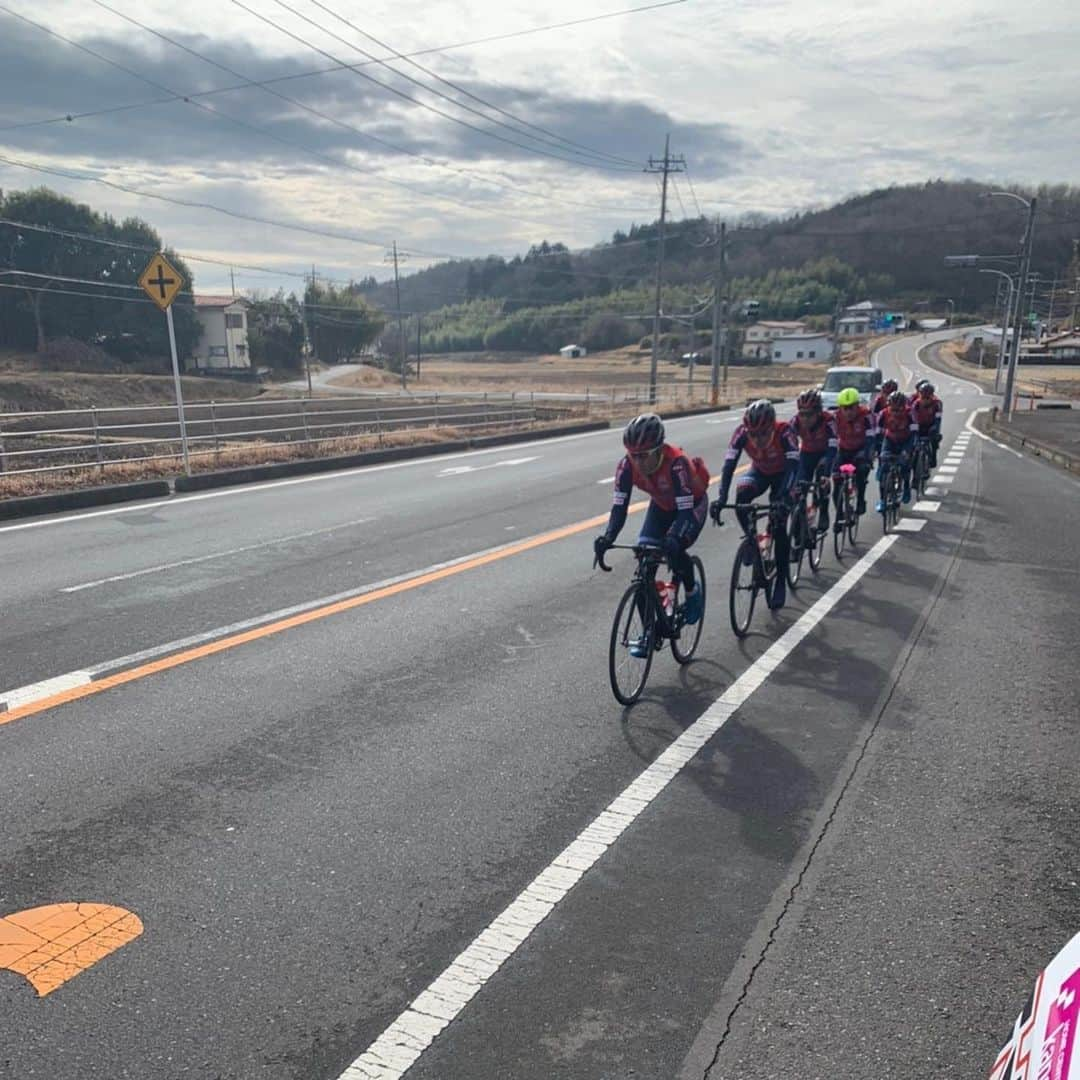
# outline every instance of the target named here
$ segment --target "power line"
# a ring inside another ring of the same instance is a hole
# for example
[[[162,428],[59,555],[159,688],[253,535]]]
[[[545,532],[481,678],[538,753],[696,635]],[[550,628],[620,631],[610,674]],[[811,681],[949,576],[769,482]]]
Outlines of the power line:
[[[202,111],[324,161],[336,168],[344,169],[367,176],[380,175],[377,170],[361,167],[311,148],[300,142],[279,135],[268,129],[241,119],[222,110],[193,100],[176,92],[135,70],[20,14],[0,3],[0,10],[117,69]],[[478,209],[477,205],[448,195],[435,194],[406,182],[380,176],[384,183],[403,188],[428,199],[458,204],[472,210]],[[509,217],[516,221],[527,221],[547,227],[545,223],[523,218],[519,215],[487,207],[487,212]],[[326,116],[327,120],[334,122],[332,117]],[[377,141],[385,141],[372,136]]]
[[[272,88],[266,82],[247,79],[244,75],[195,49],[119,10],[102,0],[92,0],[96,5],[157,38],[242,82],[239,88],[258,88],[318,118],[404,155],[418,159],[433,167],[446,169],[467,177],[475,178],[493,186],[521,193],[529,197],[607,212],[633,212],[643,207],[608,206],[565,199],[541,192],[536,192],[522,185],[503,181],[472,170],[455,166],[447,161],[434,158],[367,132],[349,123]],[[388,178],[381,172],[370,169],[389,183],[401,183]],[[191,95],[177,95],[177,100],[188,101]],[[409,186],[409,190],[422,191]]]
[[[320,76],[341,71],[341,65],[336,65],[259,80],[246,80],[240,84],[193,92],[183,96],[171,94],[163,98],[120,105],[15,124],[0,126],[0,132],[84,119],[163,104],[178,100],[198,99],[231,92],[251,86],[260,87]],[[408,59],[420,56],[438,54],[538,33],[567,28],[587,23],[668,7],[687,2],[687,0],[664,0],[660,2],[570,21],[545,25],[467,41],[417,50],[401,55]],[[354,66],[361,67],[376,64],[375,59]]]
[[[391,52],[396,59],[402,60],[443,84],[479,103],[522,125],[594,157],[605,159],[635,168],[641,167],[638,162],[589,147],[530,122],[474,93],[457,83],[443,77],[422,64],[406,56],[384,41],[367,32],[326,5],[319,0],[310,0],[314,5],[382,48]],[[395,74],[403,74],[381,59],[380,64]],[[359,49],[355,49],[363,55],[370,55]],[[449,101],[453,99],[441,94]],[[418,86],[425,85],[417,81]]]
[[[581,167],[590,167],[619,172],[639,171],[628,167],[586,162],[522,143],[476,125],[446,112],[378,79],[364,71],[357,65],[349,64],[252,8],[241,0],[231,0],[232,3],[264,23],[336,63],[342,68],[353,72],[361,78],[402,99],[486,137],[515,146],[532,154],[538,154]],[[291,8],[281,0],[274,0],[284,8],[329,36],[366,56],[371,56],[337,34]],[[411,77],[398,73],[403,79]],[[459,103],[460,108],[467,108]]]

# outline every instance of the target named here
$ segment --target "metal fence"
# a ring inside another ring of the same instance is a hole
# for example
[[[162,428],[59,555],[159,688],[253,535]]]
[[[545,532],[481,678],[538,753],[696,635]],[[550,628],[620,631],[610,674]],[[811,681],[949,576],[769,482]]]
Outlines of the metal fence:
[[[373,437],[378,444],[391,432],[444,429],[475,434],[484,430],[526,428],[545,418],[544,411],[528,394],[511,394],[495,399],[476,394],[468,398],[440,396],[418,400],[342,397],[215,402],[185,405],[184,418],[190,457],[220,457],[224,452],[255,446],[282,446],[309,447],[361,436]],[[157,462],[182,463],[181,437],[176,405],[30,411],[0,414],[0,475],[26,475],[96,469],[103,473],[110,466]]]

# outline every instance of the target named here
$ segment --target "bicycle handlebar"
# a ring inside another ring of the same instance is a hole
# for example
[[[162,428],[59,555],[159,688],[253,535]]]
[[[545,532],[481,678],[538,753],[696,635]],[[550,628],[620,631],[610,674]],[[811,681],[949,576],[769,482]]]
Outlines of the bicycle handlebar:
[[[593,564],[594,568],[598,567],[605,572],[611,572],[612,568],[607,565],[604,560],[604,554],[609,550],[629,550],[634,552],[638,555],[648,551],[663,553],[663,549],[660,545],[644,544],[633,545],[617,544],[610,544],[605,550],[603,554],[594,556],[594,560]]]

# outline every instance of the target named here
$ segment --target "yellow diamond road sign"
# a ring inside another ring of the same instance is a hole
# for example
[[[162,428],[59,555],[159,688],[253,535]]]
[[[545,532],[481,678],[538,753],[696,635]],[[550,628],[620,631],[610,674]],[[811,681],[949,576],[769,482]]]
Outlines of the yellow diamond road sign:
[[[139,278],[138,283],[162,311],[166,310],[172,303],[184,284],[182,276],[160,252],[154,256]]]

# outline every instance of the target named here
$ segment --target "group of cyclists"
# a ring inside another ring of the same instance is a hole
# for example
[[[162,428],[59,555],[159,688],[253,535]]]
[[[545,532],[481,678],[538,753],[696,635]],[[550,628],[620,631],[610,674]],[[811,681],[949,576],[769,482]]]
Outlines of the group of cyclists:
[[[700,534],[708,514],[720,526],[738,460],[745,451],[751,467],[737,479],[735,505],[748,504],[767,492],[772,506],[781,508],[773,523],[777,572],[769,606],[779,610],[786,602],[786,582],[790,550],[787,517],[800,494],[815,482],[821,495],[818,530],[829,531],[829,484],[836,512],[835,530],[843,527],[839,512],[841,465],[855,466],[858,515],[866,513],[866,485],[876,457],[882,499],[887,471],[897,465],[902,475],[904,504],[911,500],[911,461],[917,438],[928,439],[931,467],[935,469],[941,437],[942,404],[932,383],[921,379],[910,398],[889,378],[872,404],[863,406],[858,390],[849,386],[839,393],[835,412],[825,409],[819,388],[809,388],[798,396],[795,415],[789,420],[778,420],[774,404],[763,398],[748,405],[729,443],[721,474],[718,497],[709,505],[707,490],[710,478],[704,461],[667,442],[663,422],[655,412],[639,415],[627,424],[622,435],[626,453],[617,466],[612,507],[606,530],[594,540],[594,553],[598,559],[613,545],[626,520],[631,491],[635,486],[651,496],[638,544],[661,546],[684,589],[683,621],[691,625],[700,620],[703,610],[702,591],[694,580],[693,564],[687,553]],[[748,532],[749,513],[735,510],[742,527]]]

